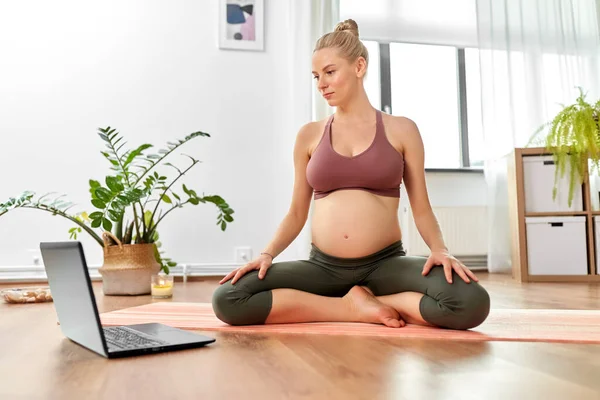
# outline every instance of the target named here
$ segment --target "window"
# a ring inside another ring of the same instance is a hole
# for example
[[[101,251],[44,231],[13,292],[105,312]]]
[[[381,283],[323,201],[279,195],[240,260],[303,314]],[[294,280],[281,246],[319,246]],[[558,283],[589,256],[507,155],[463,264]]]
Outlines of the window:
[[[415,121],[421,133],[425,149],[425,167],[448,169],[483,166],[484,153],[480,88],[476,0],[369,0],[339,0],[340,21],[351,18],[357,21],[361,39],[369,51],[370,57],[369,71],[365,79],[365,90],[373,106],[390,114],[405,116]]]
[[[478,49],[468,48],[464,52],[465,58],[466,96],[467,124],[469,155],[469,163],[471,167],[483,167],[484,161],[483,123],[482,114],[481,89],[479,61],[479,53]]]
[[[460,159],[459,100],[457,95],[458,83],[456,49],[448,46],[422,45],[399,43],[390,43],[391,110],[393,115],[405,116],[413,120],[419,128],[425,149],[425,165],[429,168],[461,168]]]
[[[388,44],[375,41],[363,41],[369,50],[370,60],[369,72],[365,81],[365,89],[373,106],[395,115],[408,117],[416,123],[420,130],[425,150],[425,168],[454,169],[468,167],[482,167],[484,156],[478,49],[451,46],[392,42]]]
[[[381,109],[381,85],[380,62],[379,42],[371,41],[362,41],[367,49],[369,57],[369,63],[366,75],[364,81],[365,90],[370,101],[373,106],[378,109]]]

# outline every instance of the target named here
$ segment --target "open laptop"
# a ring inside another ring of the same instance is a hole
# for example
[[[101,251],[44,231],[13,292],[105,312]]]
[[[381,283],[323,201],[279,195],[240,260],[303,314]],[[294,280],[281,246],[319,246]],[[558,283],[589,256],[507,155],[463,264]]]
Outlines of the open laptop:
[[[215,339],[157,323],[150,323],[124,326],[102,327],[100,320],[82,245],[76,240],[66,242],[40,242],[41,252],[57,314],[62,331],[67,338],[107,358],[115,358],[200,347],[215,342]]]

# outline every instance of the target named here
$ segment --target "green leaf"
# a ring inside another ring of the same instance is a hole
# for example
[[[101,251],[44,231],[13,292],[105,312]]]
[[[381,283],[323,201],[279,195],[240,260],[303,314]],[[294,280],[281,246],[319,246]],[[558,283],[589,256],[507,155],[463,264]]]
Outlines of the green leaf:
[[[92,229],[93,228],[97,228],[101,226],[102,222],[102,218],[97,218],[99,219],[94,219],[91,224]]]
[[[223,232],[224,231],[226,230],[226,223],[224,220],[221,224],[221,228]]]
[[[150,226],[151,221],[152,217],[152,211],[148,210],[144,212],[144,219],[146,226]]]
[[[225,215],[224,217],[225,221],[229,222],[233,222],[233,218],[229,215]]]
[[[95,193],[97,198],[105,202],[109,202],[110,201],[112,197],[112,193],[108,190],[106,188],[100,187],[95,189]]]
[[[101,218],[103,214],[102,212],[97,211],[92,213],[89,216],[90,219],[94,220],[98,218]]]
[[[166,264],[170,267],[174,267],[177,266],[177,263],[172,261],[171,261]]]
[[[172,204],[172,201],[168,195],[164,194],[163,194],[161,198],[165,203]]]
[[[131,152],[124,163],[124,167],[128,166],[137,156],[142,155],[142,152],[147,149],[153,147],[151,144],[143,144],[136,149]]]
[[[178,193],[172,192],[173,197],[177,199],[179,202],[181,199],[179,195],[176,194]]]
[[[193,198],[193,197],[188,200],[191,204],[196,205],[200,204],[199,203],[199,200],[197,198]]]
[[[166,162],[165,161],[164,165],[167,166],[174,168],[179,174],[182,174],[182,171],[174,165],[172,163]]]
[[[124,190],[124,186],[120,183],[118,179],[112,176],[107,176],[105,180],[108,188],[114,193],[118,193]]]
[[[107,215],[108,213],[109,218],[114,222],[118,222],[120,219],[120,214],[114,210],[108,210]]]
[[[98,181],[90,179],[89,182],[90,187],[95,189],[96,188],[101,186],[101,185]]]
[[[112,227],[112,222],[108,219],[104,218],[102,222],[102,224],[103,228],[107,231],[111,231]]]
[[[187,188],[185,184],[182,185],[182,186],[185,193],[189,195],[190,197],[191,195],[189,189]]]
[[[98,199],[92,199],[91,202],[93,206],[99,209],[105,209],[106,207],[106,205],[102,200]]]

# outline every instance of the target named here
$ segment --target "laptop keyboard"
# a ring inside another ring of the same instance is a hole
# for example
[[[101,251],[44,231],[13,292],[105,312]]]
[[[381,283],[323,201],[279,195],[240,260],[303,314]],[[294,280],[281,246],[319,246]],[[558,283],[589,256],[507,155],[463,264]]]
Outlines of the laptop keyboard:
[[[138,331],[122,326],[117,326],[113,327],[107,327],[103,328],[106,342],[110,350],[126,350],[151,347],[161,346],[169,344],[169,343]]]

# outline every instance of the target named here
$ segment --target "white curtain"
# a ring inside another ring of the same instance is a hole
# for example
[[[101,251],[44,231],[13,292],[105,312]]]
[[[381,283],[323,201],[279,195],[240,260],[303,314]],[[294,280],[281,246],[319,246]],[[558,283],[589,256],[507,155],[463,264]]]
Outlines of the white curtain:
[[[337,23],[340,22],[339,0],[311,0],[312,9],[311,30],[311,42],[313,46],[321,36],[332,31]],[[313,88],[312,92],[313,106],[313,120],[316,121],[323,119],[331,115],[334,110],[327,103],[317,90]],[[311,54],[312,57],[312,49]]]
[[[288,20],[290,40],[288,56],[290,80],[290,122],[293,127],[293,136],[302,125],[309,122],[324,119],[334,111],[316,91],[311,72],[312,54],[316,41],[324,34],[332,31],[335,26],[339,21],[339,0],[316,0],[306,1],[290,1]],[[311,202],[309,218],[304,228],[295,241],[296,251],[296,258],[303,259],[309,257],[311,238],[311,223],[313,206]]]
[[[597,7],[595,0],[476,0],[478,41],[481,79],[482,113],[485,154],[485,176],[488,187],[489,221],[489,233],[488,268],[490,272],[508,272],[511,268],[511,258],[507,185],[507,160],[515,147],[524,147],[533,133],[539,126],[548,121],[562,108],[558,103],[571,104],[579,94],[575,86],[581,86],[588,94],[588,100],[596,102],[599,94],[600,54]]]
[[[340,0],[341,20],[351,18],[358,22],[361,39],[386,42],[393,41],[429,44],[477,47],[477,35],[475,11],[475,0]]]

